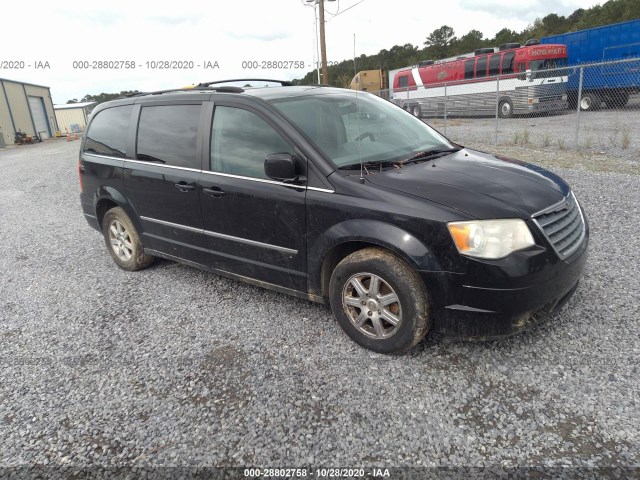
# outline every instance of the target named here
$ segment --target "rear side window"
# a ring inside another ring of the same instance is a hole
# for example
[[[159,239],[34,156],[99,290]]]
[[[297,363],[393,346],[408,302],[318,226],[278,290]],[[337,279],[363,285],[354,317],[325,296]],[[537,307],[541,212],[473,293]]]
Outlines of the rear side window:
[[[497,75],[499,74],[501,55],[499,54],[495,54],[490,57],[489,68],[489,75],[492,76]]]
[[[513,68],[514,52],[506,52],[508,53],[504,53],[503,57],[502,66],[502,74],[509,74],[513,73]]]
[[[170,166],[175,166],[199,169],[200,165],[196,157],[196,141],[198,129],[201,105],[163,105],[142,107],[139,121],[137,143],[137,160],[150,161]]]
[[[487,62],[487,57],[480,57],[482,58],[478,58],[476,68],[476,77],[478,78],[486,76]]]
[[[474,73],[475,59],[465,60],[465,67],[464,78],[466,79],[470,79],[474,78]]]
[[[399,79],[399,87],[407,87],[408,85],[408,76],[400,76]]]
[[[84,152],[123,158],[126,156],[126,142],[130,116],[133,106],[127,104],[126,106],[114,107],[103,110],[97,113],[91,122],[84,145]]]

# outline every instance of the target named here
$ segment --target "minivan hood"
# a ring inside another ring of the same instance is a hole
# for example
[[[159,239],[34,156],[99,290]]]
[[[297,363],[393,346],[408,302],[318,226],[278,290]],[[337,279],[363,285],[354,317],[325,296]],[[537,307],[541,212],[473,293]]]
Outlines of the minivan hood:
[[[406,165],[402,168],[372,172],[364,177],[369,183],[420,197],[459,210],[479,219],[496,218],[526,218],[560,201],[567,196],[570,190],[568,186],[560,177],[538,166],[504,157],[464,148],[458,152],[431,160]]]

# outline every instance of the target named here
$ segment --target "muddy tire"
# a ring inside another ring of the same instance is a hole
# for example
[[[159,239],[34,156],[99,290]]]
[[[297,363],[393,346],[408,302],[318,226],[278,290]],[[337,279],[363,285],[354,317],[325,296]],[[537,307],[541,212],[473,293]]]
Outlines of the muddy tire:
[[[154,257],[144,253],[143,246],[139,235],[130,219],[121,207],[115,207],[106,212],[103,219],[102,228],[106,246],[109,253],[117,265],[121,268],[128,271],[134,271],[146,268],[154,261]]]
[[[356,342],[366,348],[380,353],[403,354],[414,346],[426,335],[430,327],[431,320],[428,296],[423,283],[417,273],[403,260],[381,248],[367,248],[350,254],[338,264],[333,272],[330,280],[329,297],[333,314],[344,331]]]

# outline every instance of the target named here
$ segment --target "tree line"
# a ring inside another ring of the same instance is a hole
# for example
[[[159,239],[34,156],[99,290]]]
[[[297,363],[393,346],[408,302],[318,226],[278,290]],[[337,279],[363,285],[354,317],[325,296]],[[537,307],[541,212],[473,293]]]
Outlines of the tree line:
[[[421,48],[408,43],[401,46],[397,45],[388,50],[384,49],[373,55],[361,55],[354,60],[350,59],[328,67],[328,74],[331,86],[348,87],[356,71],[377,69],[390,70],[414,65],[423,60],[437,60],[471,52],[479,48],[497,46],[504,43],[516,42],[523,44],[529,39],[543,37],[640,18],[640,0],[610,0],[602,5],[597,5],[588,9],[577,9],[567,17],[553,13],[542,18],[538,18],[526,28],[519,32],[504,27],[493,38],[484,38],[482,32],[474,29],[459,37],[450,26],[444,25],[436,29],[427,36]],[[310,71],[303,78],[294,80],[295,84],[305,85],[317,83],[316,71]]]
[[[141,93],[140,91],[136,90],[130,91],[122,91],[119,93],[102,93],[95,95],[86,94],[83,98],[79,100],[75,98],[67,101],[67,104],[79,103],[90,102],[95,102],[98,104],[108,101],[112,100],[132,94]]]

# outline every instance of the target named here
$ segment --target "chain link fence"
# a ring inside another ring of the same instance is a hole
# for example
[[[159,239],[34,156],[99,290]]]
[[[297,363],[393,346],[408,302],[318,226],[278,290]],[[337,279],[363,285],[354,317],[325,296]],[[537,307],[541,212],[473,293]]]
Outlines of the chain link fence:
[[[427,86],[396,88],[373,93],[401,106],[453,140],[463,144],[486,143],[519,145],[559,150],[574,149],[595,153],[614,154],[621,157],[636,157],[640,150],[640,57],[618,61],[559,68],[455,82],[444,82]]]

